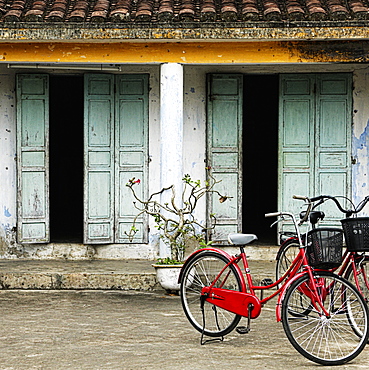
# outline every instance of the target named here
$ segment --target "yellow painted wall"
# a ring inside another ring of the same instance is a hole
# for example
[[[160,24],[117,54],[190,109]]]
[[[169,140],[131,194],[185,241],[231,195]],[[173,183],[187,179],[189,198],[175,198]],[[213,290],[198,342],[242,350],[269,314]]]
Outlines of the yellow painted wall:
[[[177,42],[153,42],[147,43],[143,42],[137,43],[130,42],[110,43],[69,43],[64,42],[52,43],[29,42],[6,43],[0,43],[0,61],[4,62],[61,63],[110,63],[114,64],[127,63],[163,63],[168,62],[190,64],[227,64],[240,63],[244,64],[265,63],[293,63],[316,62],[366,62],[368,58],[369,43],[365,41],[342,41],[326,42],[319,42]]]

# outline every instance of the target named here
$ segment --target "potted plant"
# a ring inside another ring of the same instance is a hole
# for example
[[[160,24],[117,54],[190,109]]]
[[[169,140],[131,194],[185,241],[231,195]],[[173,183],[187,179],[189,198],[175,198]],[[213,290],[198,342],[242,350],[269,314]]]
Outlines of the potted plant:
[[[165,290],[178,290],[179,287],[177,283],[179,271],[185,258],[185,252],[189,244],[196,244],[201,247],[208,246],[211,242],[207,243],[205,234],[208,229],[215,227],[216,221],[214,214],[209,216],[212,218],[211,227],[207,228],[203,225],[195,218],[194,213],[200,199],[207,193],[215,193],[219,195],[220,202],[226,201],[229,197],[222,195],[214,188],[218,182],[210,173],[209,168],[207,168],[207,180],[202,184],[200,180],[193,181],[191,176],[187,174],[183,176],[183,188],[180,197],[177,197],[175,186],[164,187],[159,191],[152,193],[147,200],[140,199],[135,191],[134,187],[140,184],[140,180],[134,178],[129,180],[126,185],[130,188],[135,199],[134,205],[138,212],[133,221],[133,224],[127,236],[131,241],[137,232],[136,221],[141,215],[146,214],[153,217],[162,240],[169,247],[170,255],[164,258],[159,258],[154,266],[156,270],[158,279]],[[164,282],[163,274],[171,274],[173,283]],[[161,202],[162,195],[168,193],[168,202]]]

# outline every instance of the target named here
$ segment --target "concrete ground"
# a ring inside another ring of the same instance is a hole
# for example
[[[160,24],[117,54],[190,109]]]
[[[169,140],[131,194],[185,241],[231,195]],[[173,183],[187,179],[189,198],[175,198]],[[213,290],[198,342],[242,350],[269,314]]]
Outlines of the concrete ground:
[[[235,331],[228,335],[223,342],[215,342],[200,346],[200,333],[196,332],[186,319],[178,296],[169,296],[160,291],[153,292],[90,290],[1,290],[0,295],[1,302],[0,309],[1,320],[0,335],[1,342],[0,357],[0,370],[57,369],[86,369],[90,370],[137,369],[220,369],[316,369],[320,367],[302,357],[290,344],[285,335],[281,324],[275,322],[275,300],[266,306],[258,319],[252,321],[251,333],[239,336]],[[339,367],[341,369],[367,369],[369,362],[369,347],[350,364]]]
[[[284,333],[281,323],[275,323],[275,299],[265,306],[259,318],[252,321],[250,334],[240,335],[233,331],[223,341],[200,345],[200,335],[188,322],[183,312],[179,296],[168,295],[154,282],[153,289],[132,290],[129,286],[117,286],[113,289],[102,289],[111,273],[118,282],[120,274],[133,274],[137,283],[139,274],[153,274],[151,264],[147,261],[119,261],[100,261],[84,265],[76,262],[49,264],[47,268],[38,262],[20,265],[18,260],[12,267],[3,260],[0,264],[1,277],[13,277],[15,283],[38,281],[38,273],[45,277],[60,276],[58,289],[48,288],[36,290],[25,284],[26,289],[0,289],[0,344],[0,370],[27,370],[32,369],[53,370],[86,369],[90,370],[139,369],[210,369],[214,370],[233,369],[317,369],[319,366],[302,357],[289,343]],[[250,267],[256,278],[273,277],[274,261],[250,260]],[[101,285],[92,285],[94,290],[83,288],[83,284],[77,289],[67,289],[61,284],[68,274],[77,274],[79,280],[88,285],[99,280]],[[367,369],[369,362],[369,348],[351,363],[340,367],[340,369]]]

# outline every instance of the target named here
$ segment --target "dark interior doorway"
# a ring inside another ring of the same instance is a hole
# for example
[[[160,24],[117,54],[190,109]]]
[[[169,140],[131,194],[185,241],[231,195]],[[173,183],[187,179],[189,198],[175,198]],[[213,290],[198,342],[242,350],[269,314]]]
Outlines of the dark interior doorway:
[[[83,239],[83,100],[83,76],[64,76],[50,76],[50,105],[49,109],[50,145],[50,233],[52,242],[75,242],[82,243]]]
[[[247,233],[253,233],[258,236],[259,242],[267,244],[276,244],[277,239],[276,228],[269,228],[273,220],[264,218],[265,213],[277,211],[278,200],[278,111],[279,79],[278,75],[245,75],[244,82],[243,140],[243,231]]]

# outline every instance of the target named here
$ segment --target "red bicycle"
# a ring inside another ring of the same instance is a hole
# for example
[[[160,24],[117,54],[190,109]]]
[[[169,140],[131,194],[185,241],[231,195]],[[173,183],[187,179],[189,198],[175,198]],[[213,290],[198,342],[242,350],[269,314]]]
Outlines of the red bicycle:
[[[310,231],[302,236],[303,241],[307,243],[308,254],[310,259],[310,264],[316,267],[324,267],[324,261],[326,258],[330,261],[335,260],[335,263],[325,267],[332,267],[331,271],[339,275],[344,277],[355,285],[368,302],[369,296],[369,256],[364,253],[369,251],[369,218],[363,217],[350,217],[359,213],[369,201],[369,196],[365,197],[357,206],[350,209],[344,209],[336,197],[328,195],[321,195],[313,198],[299,197],[309,204],[311,211],[301,212],[299,225],[302,225],[308,218],[312,227]],[[276,256],[276,279],[282,277],[288,270],[292,262],[297,256],[299,249],[299,241],[296,234],[285,236]],[[340,221],[344,229],[320,227],[316,226],[320,220],[324,219],[325,215],[323,211],[314,210],[328,200],[332,200],[340,211],[345,214],[346,218]],[[309,251],[317,238],[320,238],[320,243],[325,243],[329,242],[329,248],[318,251],[321,253],[325,252],[326,255],[318,257],[320,264],[315,264],[314,250]],[[342,256],[343,242],[343,235],[345,236],[346,248]],[[352,206],[352,201],[348,201]]]
[[[275,282],[258,285],[254,285],[244,246],[257,239],[254,234],[229,234],[229,242],[240,247],[240,253],[234,257],[221,250],[214,248],[207,248],[196,251],[188,258],[183,267],[179,278],[182,307],[192,326],[201,333],[201,345],[216,339],[223,340],[224,336],[235,329],[241,334],[249,333],[251,321],[259,316],[264,305],[274,297],[278,296],[276,311],[276,320],[282,322],[284,330],[290,342],[297,351],[310,360],[323,365],[337,365],[346,363],[358,356],[365,347],[369,337],[368,324],[368,308],[362,296],[353,284],[343,278],[328,271],[315,270],[309,265],[304,244],[302,242],[295,217],[291,212],[277,212],[265,216],[290,217],[294,223],[300,246],[298,252],[299,257],[292,262],[289,272]],[[247,318],[247,326],[237,326],[243,316]],[[263,299],[263,292],[273,288],[273,293]],[[255,293],[260,290],[260,297]],[[213,338],[205,340],[205,336]]]

